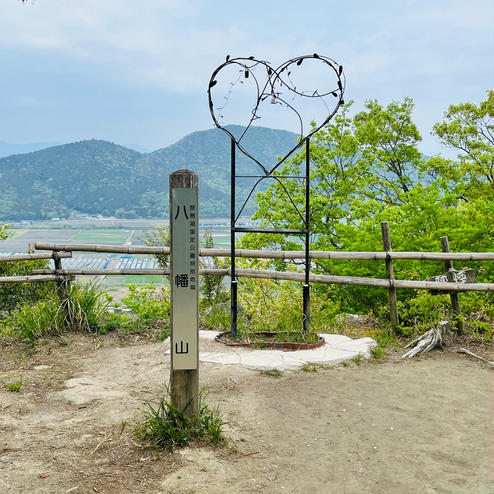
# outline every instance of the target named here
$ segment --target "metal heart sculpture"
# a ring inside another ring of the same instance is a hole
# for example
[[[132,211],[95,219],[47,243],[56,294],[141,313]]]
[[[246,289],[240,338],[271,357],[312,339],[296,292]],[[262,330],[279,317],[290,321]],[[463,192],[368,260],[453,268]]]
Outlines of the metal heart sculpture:
[[[292,59],[273,69],[268,62],[250,57],[228,59],[214,71],[209,82],[208,91],[209,109],[215,125],[229,135],[243,153],[257,163],[266,176],[270,176],[303,142],[327,124],[344,102],[343,98],[345,82],[342,66],[330,58],[314,54]],[[245,138],[254,122],[261,119],[268,120],[267,116],[278,112],[275,122],[279,122],[279,113],[280,107],[285,113],[286,120],[292,120],[300,130],[299,142],[290,149],[284,151],[280,160],[272,167],[267,167],[248,151],[245,146]],[[235,105],[236,114],[240,105],[247,106],[243,116],[246,120],[237,136],[227,128],[224,115],[236,89],[240,90],[239,104]],[[316,110],[324,112],[320,125],[311,124],[315,117],[313,113],[309,113],[308,118],[303,114]],[[316,71],[326,87],[322,89],[311,87],[316,79]],[[310,132],[305,131],[310,126]]]

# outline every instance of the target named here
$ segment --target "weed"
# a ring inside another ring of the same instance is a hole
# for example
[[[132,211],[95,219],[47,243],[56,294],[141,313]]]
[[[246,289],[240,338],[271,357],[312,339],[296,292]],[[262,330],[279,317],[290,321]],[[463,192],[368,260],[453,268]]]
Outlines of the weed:
[[[383,346],[379,345],[370,349],[370,352],[373,359],[380,360],[384,359],[386,357],[387,353],[386,349]]]
[[[283,373],[280,370],[276,369],[267,369],[269,370],[264,370],[260,371],[261,373],[261,374],[272,377],[277,378],[278,378],[282,377]]]
[[[18,381],[4,383],[4,385],[5,389],[11,392],[20,392],[23,382],[22,376]]]
[[[349,367],[350,365],[351,364],[347,361],[344,361],[341,363],[343,367]]]
[[[305,372],[309,372],[316,373],[318,370],[318,366],[314,364],[306,364],[300,369]]]
[[[199,398],[199,414],[191,418],[188,417],[165,398],[161,398],[157,403],[146,402],[147,409],[144,422],[135,428],[135,433],[138,438],[146,442],[165,449],[171,452],[176,448],[184,447],[194,440],[207,440],[214,445],[221,445],[224,441],[223,428],[225,424],[218,407],[212,409],[205,403],[202,393]]]
[[[13,329],[14,334],[30,344],[34,344],[38,338],[52,334],[57,335],[63,331],[63,318],[62,313],[56,300],[51,299],[41,300],[33,304],[25,304],[15,311],[12,317]]]
[[[123,325],[124,329],[131,333],[138,333],[149,329],[153,327],[161,326],[164,328],[161,335],[165,340],[169,333],[170,304],[169,295],[169,287],[164,286],[160,287],[148,286],[138,287],[134,285],[128,285],[129,295],[122,300],[136,317],[128,319]]]
[[[14,312],[11,319],[13,334],[29,343],[34,344],[38,338],[51,335],[61,335],[67,328],[77,330],[92,332],[97,331],[105,314],[110,299],[106,294],[89,283],[84,285],[73,283],[67,286],[67,298],[62,304],[56,295],[31,304],[24,304]]]
[[[356,365],[360,365],[362,361],[363,357],[363,355],[361,354],[357,354],[352,360]]]
[[[73,330],[92,332],[98,332],[102,321],[106,315],[108,307],[111,301],[111,297],[90,283],[85,284],[71,283],[67,290],[67,302],[65,305],[65,321],[68,327]]]

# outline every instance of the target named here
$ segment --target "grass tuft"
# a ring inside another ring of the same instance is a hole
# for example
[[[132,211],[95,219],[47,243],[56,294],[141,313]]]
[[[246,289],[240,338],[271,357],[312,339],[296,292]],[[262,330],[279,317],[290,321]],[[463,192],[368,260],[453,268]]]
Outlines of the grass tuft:
[[[9,391],[12,392],[20,392],[23,384],[23,381],[22,376],[18,381],[12,382],[8,382],[4,383],[4,388]]]
[[[283,373],[278,369],[270,369],[266,370],[262,370],[259,372],[263,375],[269,376],[271,377],[278,378],[282,377]]]
[[[171,452],[176,448],[182,448],[194,441],[205,441],[216,446],[224,443],[223,427],[226,423],[223,419],[218,407],[212,409],[206,404],[202,392],[199,398],[199,412],[197,416],[190,418],[184,415],[183,411],[178,410],[171,402],[164,398],[159,399],[157,403],[146,401],[145,421],[135,427],[135,435],[141,440]]]

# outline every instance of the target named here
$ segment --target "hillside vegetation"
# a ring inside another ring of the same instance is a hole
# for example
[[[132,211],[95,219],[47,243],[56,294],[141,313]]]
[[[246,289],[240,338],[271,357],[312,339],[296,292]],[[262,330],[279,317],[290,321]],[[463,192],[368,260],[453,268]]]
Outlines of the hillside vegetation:
[[[168,213],[168,176],[173,171],[185,167],[200,174],[200,200],[202,217],[227,217],[230,209],[230,142],[225,133],[218,129],[191,133],[172,146],[149,153],[142,153],[102,140],[89,140],[52,147],[31,153],[8,156],[0,159],[0,174],[3,186],[3,193],[0,199],[0,216],[1,220],[46,219],[54,217],[69,217],[72,213],[97,214],[129,218],[137,217],[150,218],[166,217]],[[273,163],[283,150],[293,147],[296,143],[296,135],[286,131],[255,127],[250,130],[244,142],[251,153],[267,164]],[[256,173],[256,164],[238,152],[238,173]],[[249,188],[247,182],[239,184],[239,202],[248,192]],[[252,213],[255,208],[253,200],[245,212]],[[241,132],[241,127],[231,126],[232,132]]]

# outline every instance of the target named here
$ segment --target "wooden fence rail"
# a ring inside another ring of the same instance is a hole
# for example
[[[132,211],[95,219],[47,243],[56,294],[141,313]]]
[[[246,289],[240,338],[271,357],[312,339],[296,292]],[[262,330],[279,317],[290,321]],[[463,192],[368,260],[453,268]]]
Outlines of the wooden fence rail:
[[[494,291],[494,283],[461,283],[384,279],[360,277],[332,275],[310,274],[310,281],[317,283],[355,285],[384,288],[427,290],[438,290],[459,292],[464,291]],[[59,271],[59,275],[101,276],[124,275],[170,275],[169,269],[144,269],[140,270],[126,269],[111,270],[111,269],[97,270],[84,269],[86,270],[65,270]],[[265,270],[245,269],[236,268],[239,277],[243,277],[304,282],[304,273]],[[204,275],[230,276],[230,269],[200,269],[199,274]],[[35,270],[36,274],[47,275],[54,272],[51,270]]]
[[[401,252],[397,251],[383,252],[352,252],[330,251],[310,251],[310,259],[357,260],[385,260],[389,258],[395,260],[431,260],[444,261],[448,260],[469,261],[494,261],[494,252],[467,253],[441,252]],[[65,252],[98,252],[132,254],[161,254],[168,255],[171,250],[167,247],[130,246],[96,244],[69,244],[47,243],[35,243],[36,250],[47,250]],[[267,251],[243,249],[237,249],[235,252],[237,257],[252,258],[285,259],[305,259],[305,251]],[[230,249],[199,249],[199,255],[205,257],[230,257]]]
[[[71,274],[58,275],[56,274],[35,274],[33,275],[4,277],[0,277],[0,284],[9,283],[30,283],[43,282],[54,281],[58,282],[63,281],[72,281],[76,278]],[[53,271],[49,271],[49,273],[53,273]]]
[[[475,291],[494,292],[494,283],[465,283],[433,281],[395,280],[392,270],[392,260],[444,261],[448,267],[454,261],[494,261],[494,252],[462,253],[447,252],[443,244],[443,252],[402,252],[392,251],[388,233],[387,225],[383,225],[383,252],[360,252],[310,251],[310,259],[353,260],[376,260],[385,261],[387,266],[386,279],[318,274],[310,274],[310,283],[320,283],[354,285],[384,288],[392,295],[396,289],[438,290],[450,293],[453,301],[459,292]],[[34,248],[53,252],[7,256],[0,256],[0,262],[7,262],[40,259],[55,259],[55,270],[36,270],[31,276],[0,277],[0,283],[21,282],[57,281],[59,285],[74,279],[76,275],[85,276],[138,275],[156,275],[169,276],[169,269],[93,269],[65,270],[61,269],[61,259],[71,257],[73,252],[114,253],[130,254],[169,255],[170,251],[168,247],[133,246],[95,244],[78,244],[36,243]],[[236,276],[243,277],[304,282],[304,273],[236,268]],[[305,251],[266,251],[243,249],[237,249],[236,257],[266,259],[305,259]],[[230,249],[199,249],[200,257],[230,257]],[[230,269],[205,268],[200,270],[201,275],[231,276]],[[394,328],[398,323],[397,314],[390,322]],[[454,312],[460,312],[458,304]],[[393,296],[389,302],[392,306]]]
[[[52,253],[35,253],[33,254],[17,254],[5,256],[0,256],[0,262],[11,262],[22,261],[43,260],[54,259],[56,256]],[[72,258],[72,252],[58,252],[58,258]]]

